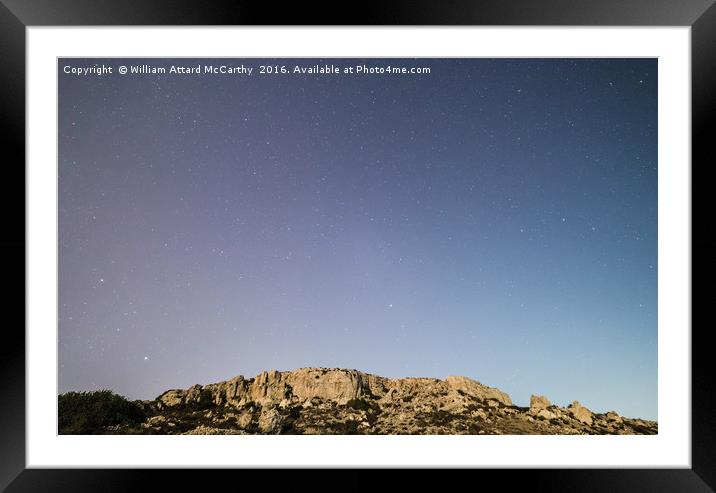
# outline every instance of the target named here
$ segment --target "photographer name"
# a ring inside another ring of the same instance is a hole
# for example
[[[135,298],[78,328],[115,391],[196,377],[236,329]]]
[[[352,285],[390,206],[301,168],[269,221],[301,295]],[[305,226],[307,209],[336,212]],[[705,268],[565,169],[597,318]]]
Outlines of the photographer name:
[[[201,64],[189,66],[175,65],[168,67],[159,67],[146,64],[141,65],[132,65],[127,67],[128,72],[124,73],[135,74],[191,74],[195,75],[210,74],[218,74],[251,75],[253,71],[253,67],[243,65],[201,65]]]

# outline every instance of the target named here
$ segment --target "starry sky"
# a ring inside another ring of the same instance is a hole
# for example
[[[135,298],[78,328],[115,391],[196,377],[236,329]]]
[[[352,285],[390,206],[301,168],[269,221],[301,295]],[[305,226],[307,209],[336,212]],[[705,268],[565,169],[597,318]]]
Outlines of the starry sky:
[[[59,392],[108,388],[133,399],[149,399],[170,388],[185,388],[272,369],[287,370],[309,366],[353,368],[389,377],[464,375],[508,392],[517,405],[528,405],[530,393],[543,394],[561,406],[576,399],[596,411],[618,410],[622,415],[657,419],[657,59],[218,59],[59,59],[58,63],[59,119],[59,305],[58,322]],[[167,67],[173,64],[304,65],[430,67],[430,74],[119,75],[116,67],[141,63]],[[62,66],[106,65],[115,72],[102,76],[64,74]]]

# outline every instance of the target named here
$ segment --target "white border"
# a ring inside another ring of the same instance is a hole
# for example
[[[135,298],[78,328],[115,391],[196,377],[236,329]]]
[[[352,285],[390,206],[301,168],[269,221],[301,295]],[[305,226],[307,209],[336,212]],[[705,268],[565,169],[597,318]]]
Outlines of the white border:
[[[690,28],[518,28],[514,27],[400,28],[78,28],[34,27],[27,29],[27,333],[27,467],[146,467],[347,466],[607,467],[691,467],[690,362],[691,333],[690,300]],[[246,57],[250,56],[297,57],[659,57],[659,272],[659,384],[659,434],[655,436],[153,436],[56,436],[56,295],[57,195],[56,60],[58,56],[91,57]]]

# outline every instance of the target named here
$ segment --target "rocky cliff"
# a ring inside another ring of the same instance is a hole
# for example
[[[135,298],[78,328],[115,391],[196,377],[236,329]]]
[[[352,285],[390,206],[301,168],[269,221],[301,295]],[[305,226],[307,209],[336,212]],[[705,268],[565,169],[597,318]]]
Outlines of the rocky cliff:
[[[544,396],[532,396],[529,408],[515,406],[506,393],[466,377],[450,376],[443,380],[431,378],[410,378],[390,379],[353,370],[317,368],[304,368],[288,372],[270,371],[249,379],[239,376],[227,381],[182,389],[168,390],[152,401],[141,402],[148,419],[139,426],[108,429],[108,433],[187,434],[519,434],[656,434],[657,422],[622,417],[615,412],[594,413],[576,401],[566,407],[555,406]]]

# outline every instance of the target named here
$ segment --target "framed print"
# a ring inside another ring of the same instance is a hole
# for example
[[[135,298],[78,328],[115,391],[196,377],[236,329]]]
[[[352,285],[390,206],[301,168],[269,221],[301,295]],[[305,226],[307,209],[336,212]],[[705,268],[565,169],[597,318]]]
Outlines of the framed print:
[[[135,10],[109,2],[2,2],[4,141],[25,164],[25,240],[5,242],[8,254],[25,250],[25,324],[4,347],[3,483],[11,491],[121,485],[136,473],[82,470],[125,468],[433,468],[530,469],[518,477],[565,490],[713,491],[712,387],[707,376],[705,330],[692,322],[692,203],[691,161],[706,161],[706,126],[712,118],[716,8],[711,3],[545,3],[538,11],[527,2],[449,4],[383,2],[347,17],[292,8],[273,11],[244,3],[151,2]]]

